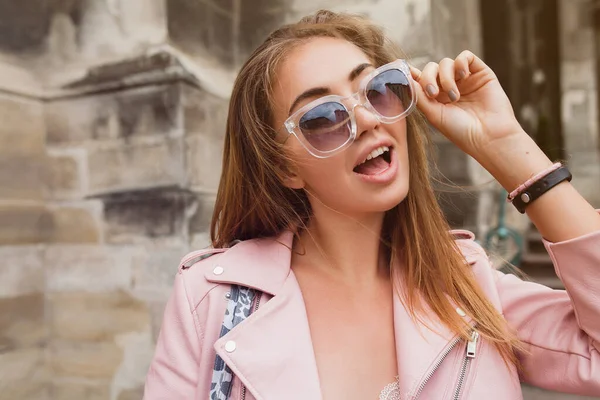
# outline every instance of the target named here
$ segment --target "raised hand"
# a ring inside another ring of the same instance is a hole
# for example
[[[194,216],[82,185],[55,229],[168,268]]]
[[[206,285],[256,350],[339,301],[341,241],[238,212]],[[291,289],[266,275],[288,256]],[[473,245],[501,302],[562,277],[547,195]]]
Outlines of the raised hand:
[[[463,51],[456,59],[444,58],[439,63],[429,62],[422,71],[411,66],[412,75],[417,84],[418,107],[425,115],[432,125],[464,151],[475,157],[482,148],[489,148],[490,143],[515,135],[525,134],[516,119],[510,102],[493,71],[480,59],[470,51]]]

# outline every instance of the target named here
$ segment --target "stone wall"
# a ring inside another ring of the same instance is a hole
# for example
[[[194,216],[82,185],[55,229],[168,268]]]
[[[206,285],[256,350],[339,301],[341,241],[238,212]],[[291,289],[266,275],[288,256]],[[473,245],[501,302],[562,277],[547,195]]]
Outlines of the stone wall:
[[[207,246],[207,226],[219,178],[224,120],[234,71],[220,71],[217,57],[199,58],[175,48],[167,36],[167,2],[159,1],[45,1],[31,8],[6,2],[1,3],[0,58],[0,256],[3,262],[0,272],[0,399],[140,399],[144,380],[178,262],[189,249]]]

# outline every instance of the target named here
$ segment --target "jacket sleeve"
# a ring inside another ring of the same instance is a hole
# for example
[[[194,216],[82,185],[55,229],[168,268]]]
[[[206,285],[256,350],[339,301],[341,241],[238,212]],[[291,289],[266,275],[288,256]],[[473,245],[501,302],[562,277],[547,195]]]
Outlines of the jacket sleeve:
[[[559,277],[567,290],[554,290],[532,282],[525,282],[510,274],[505,275],[499,272],[497,284],[504,315],[510,326],[517,331],[518,336],[525,344],[527,351],[519,355],[523,366],[522,381],[546,389],[585,395],[600,396],[600,230],[571,240],[555,243],[543,241]]]
[[[183,273],[177,273],[172,294],[166,305],[161,330],[157,342],[156,350],[147,375],[144,393],[144,400],[194,399],[197,385],[202,333],[195,311],[191,307]]]

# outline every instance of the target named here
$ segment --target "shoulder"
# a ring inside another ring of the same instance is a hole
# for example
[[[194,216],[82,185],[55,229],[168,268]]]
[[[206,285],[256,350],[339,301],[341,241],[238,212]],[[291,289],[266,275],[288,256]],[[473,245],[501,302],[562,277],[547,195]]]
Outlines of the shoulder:
[[[470,268],[477,283],[490,302],[499,310],[501,310],[498,289],[498,273],[492,263],[487,252],[479,242],[475,239],[475,235],[472,232],[464,230],[452,230],[451,232],[458,247]]]
[[[450,232],[453,236],[456,244],[459,250],[462,254],[473,273],[476,279],[480,284],[484,281],[490,282],[496,280],[496,270],[487,252],[481,244],[476,240],[475,236],[472,232],[465,230],[451,230]]]
[[[206,279],[207,274],[213,273],[218,261],[229,249],[225,248],[219,249],[207,248],[188,253],[180,261],[177,272],[175,290],[179,287],[184,290],[192,309],[195,309],[202,301],[206,297],[208,293],[218,285]],[[179,286],[176,282],[179,281]]]
[[[220,255],[228,250],[227,248],[208,248],[204,249],[193,251],[185,255],[181,260],[179,264],[178,273],[182,274],[194,268],[195,271],[201,270],[206,268],[211,263],[203,262],[209,258],[218,259]]]
[[[489,258],[484,248],[475,240],[475,236],[473,232],[466,230],[456,229],[450,231],[450,233],[454,239],[456,244],[468,263],[472,265],[478,262],[483,261],[489,264]]]

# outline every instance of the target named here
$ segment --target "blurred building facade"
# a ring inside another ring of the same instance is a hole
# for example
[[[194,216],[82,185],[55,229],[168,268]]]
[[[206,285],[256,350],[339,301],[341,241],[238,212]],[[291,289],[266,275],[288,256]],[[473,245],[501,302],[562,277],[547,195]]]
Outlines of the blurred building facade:
[[[17,2],[0,0],[0,260],[0,399],[103,399],[119,400],[140,399],[143,383],[178,262],[187,251],[208,245],[208,227],[221,167],[222,142],[228,99],[236,69],[267,33],[279,25],[323,7],[367,14],[383,25],[417,65],[469,49],[486,57],[515,101],[516,112],[532,134],[554,138],[544,147],[551,151],[564,147],[576,177],[574,183],[596,206],[600,205],[600,163],[598,159],[598,91],[600,35],[593,0],[524,1],[428,0],[35,0]],[[493,187],[474,192],[457,191],[440,195],[451,224],[481,231],[490,223]],[[471,160],[436,134],[438,163],[443,174],[459,185],[478,185],[491,179]],[[529,31],[535,20],[540,31]]]

